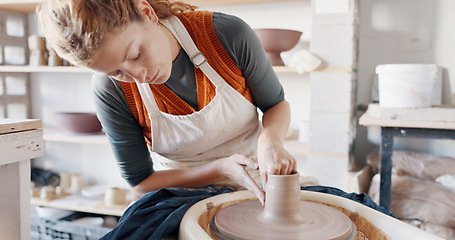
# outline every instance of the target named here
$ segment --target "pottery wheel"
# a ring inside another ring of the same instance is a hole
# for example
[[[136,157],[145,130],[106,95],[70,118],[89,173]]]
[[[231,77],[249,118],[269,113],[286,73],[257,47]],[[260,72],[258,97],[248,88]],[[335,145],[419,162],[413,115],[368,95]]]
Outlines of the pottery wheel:
[[[300,201],[300,209],[302,216],[301,220],[294,222],[265,222],[259,215],[264,209],[258,200],[250,200],[234,204],[220,210],[212,219],[210,226],[213,235],[219,239],[234,239],[238,240],[243,239],[319,239],[354,239],[357,232],[355,226],[346,215],[335,209],[325,205],[313,202],[305,201]]]

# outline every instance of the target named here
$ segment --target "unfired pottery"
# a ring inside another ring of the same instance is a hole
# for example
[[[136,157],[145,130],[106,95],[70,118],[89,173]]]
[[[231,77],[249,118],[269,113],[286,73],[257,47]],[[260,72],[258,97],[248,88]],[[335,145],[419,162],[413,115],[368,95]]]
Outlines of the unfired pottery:
[[[301,212],[295,209],[299,209],[300,200],[299,173],[291,175],[269,175],[267,183],[265,187],[266,199],[264,209],[258,217],[261,221],[266,222],[295,223],[300,223],[304,220]]]
[[[275,66],[285,66],[281,58],[280,53],[292,49],[298,42],[303,32],[293,30],[285,29],[254,29],[255,32],[262,44],[264,49],[268,55],[272,65]]]
[[[55,112],[54,117],[55,121],[59,127],[59,128],[68,133],[83,134],[89,134],[100,133],[102,129],[101,123],[99,121],[95,113],[85,112]]]
[[[49,185],[41,188],[40,193],[40,198],[44,200],[51,200],[55,198],[56,197],[55,188],[53,186],[49,186]]]
[[[60,174],[60,184],[59,184],[62,189],[66,190],[70,190],[71,186],[71,182],[72,174],[69,172],[63,172],[61,173]]]
[[[71,177],[71,192],[74,193],[79,193],[85,186],[85,179],[83,175],[75,174],[74,173]]]
[[[341,212],[328,206],[313,202],[305,201],[301,201],[300,196],[299,173],[291,175],[275,175],[269,176],[265,189],[266,193],[266,200],[264,209],[257,200],[244,201],[227,207],[220,210],[212,220],[211,231],[217,239],[287,239],[354,239],[357,233],[355,225],[351,222],[349,218]]]
[[[114,188],[109,188],[105,191],[105,195],[104,200],[105,206],[109,207],[113,207],[117,206],[122,205],[125,203],[125,196],[126,194],[124,190],[119,188],[113,187]]]

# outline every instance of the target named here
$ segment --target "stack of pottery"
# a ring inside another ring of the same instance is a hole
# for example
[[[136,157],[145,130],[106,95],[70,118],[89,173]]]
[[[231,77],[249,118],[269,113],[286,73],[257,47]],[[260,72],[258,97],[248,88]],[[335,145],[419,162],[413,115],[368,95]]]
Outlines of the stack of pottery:
[[[49,54],[48,61],[48,65],[51,66],[63,66],[63,59],[60,58],[53,49],[49,48],[48,49],[48,56]]]
[[[40,37],[36,35],[30,35],[28,39],[28,44],[30,53],[29,60],[29,64],[32,66],[38,66],[47,65],[48,63],[47,51],[46,46],[46,42],[44,37]]]

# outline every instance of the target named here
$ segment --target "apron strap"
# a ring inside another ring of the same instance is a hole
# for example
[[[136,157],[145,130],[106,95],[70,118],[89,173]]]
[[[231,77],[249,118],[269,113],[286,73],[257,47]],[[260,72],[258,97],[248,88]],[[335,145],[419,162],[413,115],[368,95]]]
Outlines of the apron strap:
[[[158,114],[160,112],[157,104],[154,98],[154,96],[148,83],[136,83],[136,84],[138,87],[138,89],[143,100],[143,102],[146,108],[148,113],[152,115]]]
[[[205,57],[198,49],[192,39],[188,32],[184,26],[179,19],[175,15],[165,19],[160,19],[160,23],[164,25],[171,32],[188,55],[189,55],[190,59],[196,67],[201,69],[202,71],[215,86],[218,87],[226,83],[222,77],[210,66]],[[142,97],[147,99],[149,101],[143,101],[149,114],[155,115],[160,112],[149,85],[150,84],[144,83],[140,84],[137,84],[140,93]]]
[[[160,22],[173,33],[174,36],[189,56],[191,60],[196,67],[201,69],[202,71],[215,86],[218,87],[225,82],[221,76],[210,66],[205,57],[198,49],[184,26],[179,19],[175,15],[165,19],[161,19]]]

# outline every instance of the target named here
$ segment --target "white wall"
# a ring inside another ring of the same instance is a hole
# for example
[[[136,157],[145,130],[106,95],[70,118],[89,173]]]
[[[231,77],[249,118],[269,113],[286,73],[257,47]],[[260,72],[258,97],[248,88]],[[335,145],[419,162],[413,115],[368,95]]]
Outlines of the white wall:
[[[437,13],[436,16],[434,44],[434,60],[436,64],[444,69],[444,86],[443,84],[444,92],[444,103],[450,103],[451,99],[450,94],[455,94],[455,33],[453,25],[455,18],[454,12],[455,8],[455,1],[451,0],[438,0],[436,8]],[[431,141],[431,152],[442,155],[450,156],[455,158],[455,142],[447,140]],[[452,99],[452,102],[455,106],[455,99]]]
[[[455,21],[454,11],[455,9],[455,1],[451,0],[439,0],[435,10],[437,11],[436,18],[435,30],[434,43],[434,62],[445,69],[444,73],[445,85],[444,85],[446,94],[444,97],[444,101],[449,104],[450,98],[448,89],[451,85],[451,92],[455,93],[455,46],[455,32],[453,28],[453,24]],[[455,102],[452,103],[455,105]]]
[[[375,76],[374,72],[376,65],[390,63],[434,63],[444,68],[443,91],[443,103],[450,104],[450,88],[449,77],[455,78],[448,73],[455,71],[453,62],[454,44],[454,32],[451,26],[455,19],[453,15],[454,2],[450,0],[384,0],[380,1],[370,0],[361,0],[360,5],[360,25],[358,83],[357,103],[370,103],[370,94],[373,80]],[[415,139],[397,139],[395,148],[420,152],[429,152],[435,154],[455,157],[455,144],[450,141]],[[378,147],[367,142],[367,130],[360,125],[356,141],[356,161],[364,161],[367,154],[376,151]],[[370,131],[370,139],[379,142],[379,131]],[[415,39],[420,39],[422,44],[415,45]]]

